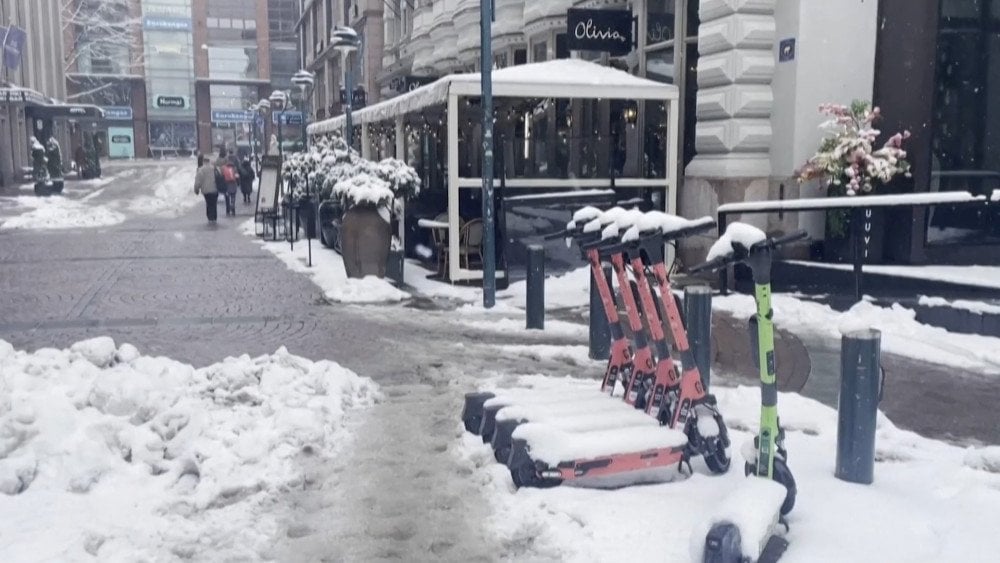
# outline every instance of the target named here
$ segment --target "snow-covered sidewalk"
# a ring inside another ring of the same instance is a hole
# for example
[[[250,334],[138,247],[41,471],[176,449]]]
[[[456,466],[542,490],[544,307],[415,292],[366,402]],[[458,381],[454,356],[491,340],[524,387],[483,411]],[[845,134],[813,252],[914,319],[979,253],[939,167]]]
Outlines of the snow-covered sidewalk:
[[[925,280],[931,280],[971,286],[1000,289],[1000,267],[976,265],[964,266],[941,265],[925,266],[875,265],[865,265],[862,270],[867,274],[878,274]],[[791,264],[815,268],[819,270],[826,269],[849,271],[853,268],[853,264],[842,264],[791,260]]]
[[[4,212],[0,219],[0,230],[25,229],[48,230],[106,227],[119,224],[133,216],[175,217],[203,201],[193,193],[194,177],[196,170],[194,163],[186,162],[162,167],[162,173],[156,181],[149,185],[139,186],[127,193],[136,197],[99,204],[98,197],[117,179],[113,176],[94,180],[66,183],[65,195],[42,197],[27,195],[1,198]],[[70,196],[88,191],[88,195],[79,198]]]
[[[270,356],[229,358],[200,370],[166,358],[143,356],[135,347],[103,337],[75,344],[66,350],[42,349],[32,353],[17,351],[0,340],[0,500],[0,561],[156,560],[260,560],[270,549],[283,528],[282,496],[306,486],[302,459],[328,460],[340,454],[352,437],[344,422],[349,412],[373,406],[381,395],[374,383],[330,361],[314,362],[279,350]]]
[[[880,414],[877,436],[875,483],[868,487],[834,479],[837,423],[835,410],[795,394],[780,394],[779,408],[786,431],[790,465],[798,485],[797,505],[789,517],[791,545],[782,562],[870,562],[995,561],[1000,539],[995,532],[1000,526],[1000,448],[960,448],[900,430]],[[711,477],[701,461],[694,461],[694,475],[675,474],[674,482],[604,491],[565,486],[552,489],[514,489],[507,469],[494,461],[492,450],[477,437],[465,432],[452,449],[488,497],[493,512],[490,521],[500,542],[513,559],[540,561],[691,561],[692,534],[745,479],[738,450],[758,426],[760,391],[753,387],[714,388],[732,435],[735,460],[727,475]],[[545,386],[579,390],[586,382],[546,377]],[[519,384],[536,384],[538,378],[524,378]],[[511,380],[492,382],[507,387]]]

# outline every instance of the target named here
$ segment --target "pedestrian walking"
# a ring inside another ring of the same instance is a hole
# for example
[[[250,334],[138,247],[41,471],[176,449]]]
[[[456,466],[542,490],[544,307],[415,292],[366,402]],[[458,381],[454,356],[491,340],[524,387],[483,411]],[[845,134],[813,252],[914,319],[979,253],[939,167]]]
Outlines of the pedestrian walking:
[[[243,196],[243,200],[245,204],[251,203],[251,195],[253,191],[253,182],[255,178],[255,175],[251,161],[249,156],[244,156],[240,162],[240,166],[239,170],[241,190]]]
[[[235,204],[236,194],[239,188],[240,177],[235,159],[230,157],[224,148],[220,150],[219,157],[216,161],[216,168],[218,172],[218,176],[221,180],[222,187],[220,188],[225,198],[227,216],[236,216],[236,208]]]
[[[196,173],[194,191],[196,195],[199,194],[203,195],[206,205],[206,212],[207,218],[210,224],[214,224],[217,219],[218,190],[217,188],[215,167],[207,160],[200,156],[199,159],[199,167]]]

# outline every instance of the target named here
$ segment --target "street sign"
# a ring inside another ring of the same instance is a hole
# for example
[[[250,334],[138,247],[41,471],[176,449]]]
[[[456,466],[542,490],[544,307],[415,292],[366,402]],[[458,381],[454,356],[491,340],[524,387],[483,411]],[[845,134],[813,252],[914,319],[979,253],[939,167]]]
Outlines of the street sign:
[[[277,125],[280,117],[282,125],[301,125],[304,121],[303,113],[298,111],[288,111],[284,112],[276,112],[272,114],[272,123]]]
[[[633,19],[631,10],[611,10],[569,9],[567,13],[567,28],[568,48],[572,50],[608,52],[611,56],[619,56],[628,54],[631,50],[633,45]]]
[[[125,106],[101,106],[104,113],[104,119],[111,121],[125,121],[132,120],[133,116],[132,108]]]
[[[779,62],[788,62],[794,60],[795,56],[795,38],[788,38],[780,41],[779,46]]]
[[[217,123],[251,123],[254,119],[254,113],[249,111],[231,110],[211,110],[211,121]]]

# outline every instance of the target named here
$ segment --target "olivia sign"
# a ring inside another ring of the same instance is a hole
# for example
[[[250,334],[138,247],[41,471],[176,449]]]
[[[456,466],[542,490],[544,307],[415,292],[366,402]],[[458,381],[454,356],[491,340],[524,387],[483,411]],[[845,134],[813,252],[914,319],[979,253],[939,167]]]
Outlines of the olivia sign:
[[[592,51],[600,51],[607,52],[613,56],[620,56],[628,54],[633,48],[633,18],[630,10],[611,10],[569,9],[567,13],[567,46],[569,50]]]

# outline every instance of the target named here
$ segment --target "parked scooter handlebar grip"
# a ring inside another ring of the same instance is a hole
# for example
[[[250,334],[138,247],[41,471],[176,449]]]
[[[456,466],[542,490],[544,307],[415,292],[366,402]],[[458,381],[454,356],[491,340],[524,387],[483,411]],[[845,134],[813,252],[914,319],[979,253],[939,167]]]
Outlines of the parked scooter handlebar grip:
[[[701,272],[718,270],[738,261],[732,254],[727,256],[719,257],[696,266],[687,270],[687,273],[692,274]]]
[[[662,233],[662,237],[665,242],[683,238],[716,228],[716,222],[712,220],[713,221],[701,223]]]
[[[808,236],[807,231],[799,229],[785,235],[769,240],[769,246],[774,247],[780,246],[786,244],[807,238]]]
[[[568,237],[573,235],[575,232],[568,229],[564,229],[559,231],[554,232],[543,235],[543,240],[551,240]]]

